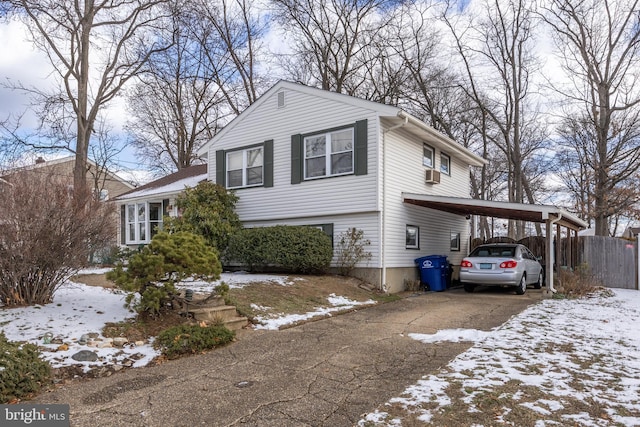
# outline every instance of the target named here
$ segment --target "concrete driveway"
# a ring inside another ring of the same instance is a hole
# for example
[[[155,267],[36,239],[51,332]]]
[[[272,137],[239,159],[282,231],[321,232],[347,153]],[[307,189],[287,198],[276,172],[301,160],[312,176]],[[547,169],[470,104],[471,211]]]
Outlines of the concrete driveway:
[[[133,369],[104,378],[72,383],[37,398],[33,403],[70,403],[72,426],[348,426],[353,425],[361,416],[394,397],[426,374],[433,373],[469,347],[471,343],[446,343],[424,344],[408,337],[407,333],[434,333],[439,329],[464,328],[487,330],[500,325],[529,305],[542,299],[542,291],[529,289],[523,297],[504,290],[487,289],[468,294],[458,288],[444,292],[423,294],[280,331],[251,331],[242,333],[238,341],[226,347],[203,355],[184,358],[153,367]]]

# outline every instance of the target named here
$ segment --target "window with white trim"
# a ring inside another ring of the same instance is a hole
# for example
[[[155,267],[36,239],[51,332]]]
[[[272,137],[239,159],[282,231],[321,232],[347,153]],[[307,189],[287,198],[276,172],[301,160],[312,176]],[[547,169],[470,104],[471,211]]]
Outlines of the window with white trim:
[[[263,146],[234,151],[226,152],[227,188],[236,188],[262,185],[264,181],[263,171],[264,161],[264,157]]]
[[[125,211],[126,216],[125,220],[126,226],[126,244],[140,244],[147,243],[163,228],[163,211],[162,202],[140,202],[142,203],[131,204],[127,205]]]
[[[304,175],[305,179],[311,179],[332,176],[350,174],[354,173],[354,131],[353,127],[337,130],[325,133],[308,136],[304,138]]]
[[[433,168],[435,163],[435,150],[430,146],[425,143],[423,145],[423,165],[430,168]]]
[[[461,233],[452,231],[450,233],[450,250],[453,251],[460,251],[461,249]]]
[[[441,158],[440,169],[441,173],[448,175],[451,175],[451,159],[449,155],[442,153],[441,154]]]
[[[406,249],[420,249],[419,238],[419,227],[411,225],[406,225]]]

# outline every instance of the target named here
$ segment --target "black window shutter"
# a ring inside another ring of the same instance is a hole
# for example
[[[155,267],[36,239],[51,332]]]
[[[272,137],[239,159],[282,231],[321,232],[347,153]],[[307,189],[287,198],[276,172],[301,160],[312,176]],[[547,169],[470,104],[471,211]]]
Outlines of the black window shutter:
[[[303,169],[302,164],[302,138],[301,134],[291,135],[291,184],[299,184],[302,180],[302,173]]]
[[[264,142],[264,187],[273,187],[273,140],[268,140]]]
[[[163,199],[162,203],[162,207],[163,217],[165,216],[169,216],[170,215],[169,208],[170,200],[168,199]]]
[[[334,244],[333,233],[333,228],[334,224],[332,223],[328,223],[330,224],[323,224],[322,227],[323,231],[331,238],[332,246],[333,248]]]
[[[121,244],[126,244],[126,207],[125,205],[121,205],[120,210],[120,220],[121,240]]]
[[[216,153],[216,183],[222,187],[226,187],[226,156],[224,150],[217,150]]]
[[[355,148],[354,153],[355,175],[367,175],[367,169],[368,158],[367,153],[368,149],[367,144],[367,134],[368,132],[367,119],[355,122]]]

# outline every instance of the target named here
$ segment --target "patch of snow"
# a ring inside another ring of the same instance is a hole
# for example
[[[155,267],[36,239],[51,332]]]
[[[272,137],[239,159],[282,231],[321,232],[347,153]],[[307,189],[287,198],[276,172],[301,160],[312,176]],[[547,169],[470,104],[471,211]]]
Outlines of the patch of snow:
[[[284,326],[295,324],[299,322],[315,318],[322,317],[331,316],[332,313],[352,308],[361,305],[371,305],[377,303],[373,300],[361,302],[351,300],[345,297],[338,296],[335,294],[329,294],[331,295],[327,298],[332,307],[321,307],[311,312],[300,314],[278,314],[268,317],[256,316],[254,319],[260,323],[254,327],[257,329],[277,330]]]
[[[139,346],[128,344],[121,348],[95,348],[77,343],[83,334],[96,333],[102,338],[101,331],[106,323],[123,321],[136,315],[124,307],[126,294],[121,291],[75,283],[68,281],[56,292],[53,303],[42,306],[0,309],[0,328],[10,341],[24,341],[35,344],[43,348],[42,355],[44,359],[49,361],[53,367],[61,367],[73,365],[82,365],[85,371],[95,366],[119,364],[127,357],[135,358],[134,366],[144,366],[159,354],[150,343]],[[89,350],[98,353],[98,360],[94,362],[77,362],[70,357],[81,350]],[[67,350],[57,350],[61,344],[45,344],[44,338],[47,333],[69,345]]]
[[[544,416],[563,409],[563,397],[597,402],[608,412],[612,422],[627,426],[640,426],[640,416],[631,416],[626,414],[639,414],[640,407],[640,291],[615,289],[613,297],[600,296],[575,300],[545,300],[528,308],[498,328],[485,333],[473,330],[444,330],[432,335],[412,334],[408,336],[424,343],[465,339],[476,343],[467,351],[459,355],[436,375],[429,375],[406,389],[400,396],[389,400],[389,404],[398,402],[409,412],[418,411],[421,420],[430,420],[433,414],[451,403],[446,391],[452,381],[459,382],[464,390],[472,390],[461,402],[468,404],[468,411],[477,411],[473,398],[515,380],[523,387],[536,387],[546,398],[520,404]],[[593,420],[587,412],[564,415],[563,420],[567,423],[589,426],[603,425],[600,420]],[[559,425],[556,421],[536,423],[536,426]],[[512,398],[514,402],[521,401],[522,393],[516,392]],[[429,410],[420,404],[429,403]]]

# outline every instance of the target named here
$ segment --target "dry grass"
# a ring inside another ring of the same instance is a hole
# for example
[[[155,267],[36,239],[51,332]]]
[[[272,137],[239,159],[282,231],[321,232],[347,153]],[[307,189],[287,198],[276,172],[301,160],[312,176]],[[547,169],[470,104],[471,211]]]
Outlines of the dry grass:
[[[333,294],[345,297],[355,301],[365,301],[373,299],[378,302],[392,301],[402,297],[395,295],[387,295],[376,290],[358,279],[334,275],[309,275],[290,277],[286,286],[270,282],[257,282],[248,284],[241,288],[230,289],[228,298],[241,314],[251,319],[258,315],[263,316],[286,314],[303,314],[314,310],[319,307],[329,306],[327,297]],[[104,335],[108,337],[126,336],[131,340],[141,340],[155,336],[161,331],[169,327],[190,321],[174,311],[169,311],[156,318],[141,315],[128,321],[107,324],[103,331]],[[76,275],[71,280],[93,286],[100,286],[113,289],[113,283],[107,280],[105,274]],[[257,312],[251,305],[259,305],[262,309]]]
[[[566,270],[561,270],[557,276],[554,286],[557,290],[560,297],[567,298],[580,298],[595,293],[604,289],[600,281],[597,280],[586,265],[579,265],[574,271]]]

